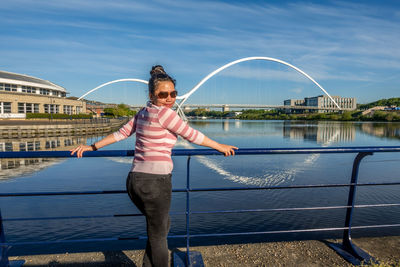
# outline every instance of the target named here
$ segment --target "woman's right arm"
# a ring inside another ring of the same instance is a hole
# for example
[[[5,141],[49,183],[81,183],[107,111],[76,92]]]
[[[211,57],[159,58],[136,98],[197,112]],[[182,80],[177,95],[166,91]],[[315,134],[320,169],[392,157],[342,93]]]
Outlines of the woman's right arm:
[[[136,123],[137,117],[137,113],[134,118],[133,118],[129,121],[117,131],[109,135],[97,142],[93,144],[95,146],[96,150],[111,144],[122,140],[127,138],[133,134],[136,130]],[[78,158],[82,157],[84,152],[87,151],[92,151],[94,150],[92,146],[93,145],[84,145],[82,144],[71,150],[71,155],[74,155],[76,153]]]
[[[99,149],[106,146],[111,144],[117,142],[117,141],[114,136],[114,134],[111,134],[109,135],[97,142],[93,144],[96,148],[97,149]],[[80,158],[82,157],[84,152],[87,151],[93,151],[93,147],[90,145],[84,145],[82,144],[77,147],[71,150],[71,155],[73,155],[76,153],[78,158]]]

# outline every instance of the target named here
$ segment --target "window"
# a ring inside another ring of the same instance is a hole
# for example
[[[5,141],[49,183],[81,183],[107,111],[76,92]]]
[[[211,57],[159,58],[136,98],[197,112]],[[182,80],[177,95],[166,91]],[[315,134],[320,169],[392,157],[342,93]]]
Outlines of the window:
[[[8,142],[4,143],[0,143],[0,152],[11,151],[13,151],[12,147],[12,143],[11,142]]]
[[[25,103],[18,103],[18,113],[26,113],[25,110]]]
[[[11,142],[6,142],[5,145],[5,151],[13,151],[13,146]]]
[[[24,161],[24,165],[27,166],[37,164],[39,163],[39,160],[37,159],[25,159]]]
[[[22,86],[22,92],[27,93],[36,93],[36,88],[34,87],[26,86]]]
[[[18,103],[18,113],[39,113],[39,104],[29,103]]]
[[[40,92],[39,90],[40,94],[45,95],[49,95],[50,90],[46,89],[40,88]]]
[[[63,112],[64,114],[68,114],[71,115],[72,113],[72,106],[70,105],[64,105],[63,108]]]
[[[28,103],[26,105],[26,113],[32,113],[33,109],[32,111],[32,105],[34,104]]]
[[[51,104],[46,104],[45,103],[44,108],[45,113],[59,113],[59,105]]]
[[[0,90],[11,91],[17,91],[17,86],[13,84],[0,84]]]
[[[20,143],[19,146],[19,151],[26,151],[26,143]]]
[[[65,139],[64,142],[64,146],[71,146],[72,144],[72,140],[70,139]]]
[[[40,141],[35,141],[35,150],[40,150]]]
[[[14,160],[12,161],[8,161],[6,162],[8,163],[3,166],[2,164],[2,169],[9,169],[18,168],[20,165],[20,161],[18,160]]]
[[[80,106],[76,106],[76,114],[80,114],[82,111],[82,107]]]
[[[11,113],[11,102],[0,102],[0,114],[9,113]]]
[[[30,151],[34,151],[34,142],[33,141],[29,141],[28,143],[27,141],[27,150]]]
[[[60,140],[53,140],[49,141],[46,141],[45,147],[46,149],[60,147]]]

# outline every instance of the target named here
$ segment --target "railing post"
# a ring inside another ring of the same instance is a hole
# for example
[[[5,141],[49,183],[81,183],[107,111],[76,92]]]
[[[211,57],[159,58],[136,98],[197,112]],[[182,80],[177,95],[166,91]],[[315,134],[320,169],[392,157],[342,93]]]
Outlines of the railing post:
[[[353,162],[352,173],[349,192],[346,215],[345,224],[345,228],[343,235],[343,239],[342,244],[329,243],[329,247],[330,246],[341,256],[354,265],[377,263],[375,259],[356,245],[352,243],[351,232],[352,220],[355,202],[356,188],[357,188],[359,167],[361,160],[365,157],[369,155],[373,155],[373,152],[359,152]]]
[[[9,246],[5,245],[5,236],[2,222],[1,209],[0,212],[0,251],[0,267],[4,267],[9,266],[8,253]]]
[[[189,155],[187,160],[186,195],[186,252],[184,255],[184,259],[182,259],[182,253],[176,252],[173,253],[173,267],[204,267],[204,265],[201,253],[197,251],[190,251],[190,189],[191,191],[190,184],[190,162],[191,156]]]
[[[190,236],[190,227],[189,229],[190,221],[190,160],[191,158],[189,154],[187,161],[187,172],[186,191],[186,266],[191,266],[190,259],[190,252],[189,248]]]
[[[15,260],[9,261],[8,256],[8,251],[10,248],[10,246],[6,245],[4,229],[2,222],[1,209],[0,212],[0,267],[10,267],[10,266],[14,267],[18,267],[22,266],[25,262],[25,260]]]

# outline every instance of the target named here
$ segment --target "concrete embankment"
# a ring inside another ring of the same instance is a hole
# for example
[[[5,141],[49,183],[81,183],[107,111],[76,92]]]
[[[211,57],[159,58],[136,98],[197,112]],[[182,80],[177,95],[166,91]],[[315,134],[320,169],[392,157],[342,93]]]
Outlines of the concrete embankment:
[[[46,137],[83,135],[92,134],[98,134],[107,133],[117,128],[128,120],[111,119],[109,120],[100,119],[98,120],[0,120],[0,138],[6,139],[19,138],[29,138]]]
[[[322,266],[352,266],[337,254],[322,241],[311,240],[309,241],[275,242],[247,244],[227,245],[192,247],[191,250],[201,252],[205,266],[213,267],[274,266],[299,266],[303,267]],[[13,257],[9,258],[13,260],[23,259],[27,261],[24,266],[135,266],[141,266],[143,250],[131,250],[127,251],[80,253],[74,253]],[[354,243],[384,264],[378,266],[400,266],[400,236],[393,236],[389,237],[360,238],[352,240]],[[334,242],[340,242],[337,240],[328,240]]]

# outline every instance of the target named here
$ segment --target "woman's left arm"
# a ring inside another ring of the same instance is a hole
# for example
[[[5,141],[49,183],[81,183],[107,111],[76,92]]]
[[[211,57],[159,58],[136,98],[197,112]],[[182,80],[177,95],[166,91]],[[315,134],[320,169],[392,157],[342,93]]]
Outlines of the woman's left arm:
[[[199,145],[212,148],[222,153],[226,156],[234,156],[235,154],[235,150],[239,149],[235,146],[224,144],[219,143],[211,139],[204,135],[204,137],[203,142]]]
[[[209,138],[199,131],[192,128],[178,116],[176,112],[172,110],[167,108],[163,108],[159,113],[159,121],[162,126],[167,129],[174,133],[178,134],[187,140],[196,144],[212,148],[222,153],[226,156],[235,155],[235,151],[234,150],[239,148],[234,146],[223,144],[221,144]]]

